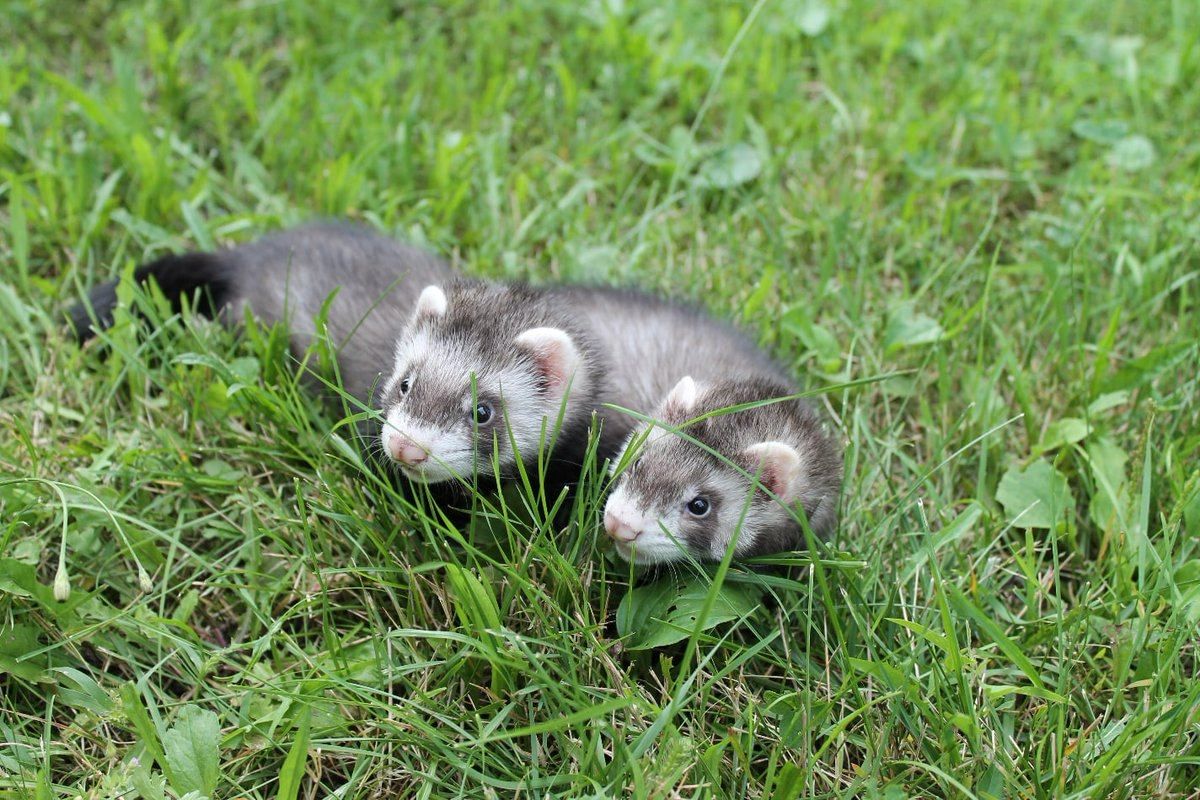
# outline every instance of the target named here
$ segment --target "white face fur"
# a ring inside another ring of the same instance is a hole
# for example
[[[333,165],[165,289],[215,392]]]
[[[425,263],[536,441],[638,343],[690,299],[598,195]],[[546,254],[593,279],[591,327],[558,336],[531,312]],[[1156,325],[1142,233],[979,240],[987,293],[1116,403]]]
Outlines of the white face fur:
[[[669,431],[643,427],[632,434],[625,447],[635,440],[643,442],[631,462],[619,477],[606,503],[604,523],[620,557],[641,564],[663,563],[691,558],[701,561],[720,561],[736,538],[735,556],[752,554],[765,531],[788,525],[789,512],[781,503],[791,505],[799,496],[802,484],[799,453],[792,445],[777,441],[761,441],[728,453],[719,444],[715,449],[751,475],[759,475],[759,485],[776,495],[778,500],[769,497],[743,473]],[[676,426],[694,417],[700,390],[689,376],[679,382],[655,414],[655,418]],[[624,451],[613,463],[618,464],[624,459]]]
[[[568,334],[559,328],[530,327],[507,341],[495,341],[495,330],[479,330],[478,336],[442,330],[450,315],[452,300],[439,287],[429,286],[421,293],[413,318],[397,344],[394,369],[382,390],[384,422],[379,440],[383,451],[410,479],[431,483],[470,477],[477,472],[492,474],[494,457],[504,475],[515,463],[512,441],[518,452],[530,458],[538,453],[544,431],[552,431],[569,385],[580,386],[581,356]]]

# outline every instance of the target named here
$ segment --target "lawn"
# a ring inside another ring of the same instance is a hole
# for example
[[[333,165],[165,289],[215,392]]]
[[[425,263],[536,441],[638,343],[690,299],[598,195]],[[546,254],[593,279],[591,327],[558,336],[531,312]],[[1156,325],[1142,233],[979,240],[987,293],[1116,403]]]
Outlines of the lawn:
[[[28,798],[739,797],[1198,798],[1200,790],[1200,5],[1190,0],[1039,2],[780,0],[750,4],[625,0],[404,3],[16,0],[0,16],[0,593],[0,797]],[[479,499],[475,524],[457,529],[420,498],[402,498],[361,464],[346,428],[299,387],[277,331],[237,333],[182,317],[147,338],[124,324],[100,347],[78,348],[63,337],[55,315],[91,284],[164,252],[240,241],[316,216],[351,217],[449,256],[468,273],[495,278],[635,284],[696,301],[747,326],[812,392],[846,446],[842,524],[830,548],[721,569],[636,576],[608,549],[598,523],[603,481],[590,482],[556,524],[532,488]]]

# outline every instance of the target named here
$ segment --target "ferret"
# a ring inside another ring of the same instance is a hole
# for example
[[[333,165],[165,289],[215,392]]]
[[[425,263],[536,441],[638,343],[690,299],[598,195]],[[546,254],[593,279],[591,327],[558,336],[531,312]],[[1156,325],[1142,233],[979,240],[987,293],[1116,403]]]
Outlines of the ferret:
[[[550,480],[568,482],[571,474],[578,476],[593,428],[599,427],[598,460],[612,459],[637,420],[612,406],[647,414],[682,375],[691,373],[713,381],[731,372],[782,378],[782,371],[741,332],[699,310],[636,291],[601,287],[559,286],[542,288],[474,282],[426,288],[419,298],[411,325],[400,338],[392,371],[383,386],[381,407],[385,416],[380,444],[409,478],[435,483],[480,471],[511,475],[520,460],[528,466],[545,459]],[[546,459],[549,440],[553,440],[553,458]]]
[[[803,548],[807,540],[797,514],[803,514],[814,537],[826,538],[836,524],[842,472],[840,451],[812,406],[798,398],[723,413],[723,409],[796,395],[796,388],[788,382],[753,377],[700,382],[686,375],[673,387],[652,417],[691,436],[699,445],[654,424],[643,424],[631,434],[625,446],[636,448],[617,457],[614,466],[627,462],[605,504],[604,527],[620,557],[641,565],[687,560],[720,561],[732,544],[737,558]]]
[[[458,275],[443,259],[356,225],[328,222],[310,224],[269,235],[242,245],[213,252],[196,252],[165,256],[135,269],[134,279],[141,284],[153,278],[176,311],[185,297],[196,302],[195,310],[234,325],[241,321],[247,308],[266,326],[284,322],[289,328],[291,350],[298,359],[313,345],[316,335],[315,321],[334,291],[325,324],[336,355],[344,390],[363,404],[372,405],[372,388],[378,384],[381,364],[386,364],[424,286],[458,279]],[[117,282],[112,280],[91,290],[88,304],[79,304],[68,310],[68,320],[80,342],[112,324]]]

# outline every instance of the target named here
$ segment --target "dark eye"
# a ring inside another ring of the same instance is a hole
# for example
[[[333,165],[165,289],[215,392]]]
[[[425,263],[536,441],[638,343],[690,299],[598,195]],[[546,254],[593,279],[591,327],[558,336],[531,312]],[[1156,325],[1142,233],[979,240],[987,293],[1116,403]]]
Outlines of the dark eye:
[[[398,386],[399,390],[402,395],[406,395],[409,391],[410,387],[410,379],[406,377],[400,381]]]
[[[482,425],[488,423],[491,419],[493,415],[493,410],[491,405],[486,402],[479,402],[474,409],[474,419],[477,424]]]
[[[702,517],[706,516],[710,509],[710,504],[707,498],[698,495],[687,503],[687,509],[690,514],[697,517]]]

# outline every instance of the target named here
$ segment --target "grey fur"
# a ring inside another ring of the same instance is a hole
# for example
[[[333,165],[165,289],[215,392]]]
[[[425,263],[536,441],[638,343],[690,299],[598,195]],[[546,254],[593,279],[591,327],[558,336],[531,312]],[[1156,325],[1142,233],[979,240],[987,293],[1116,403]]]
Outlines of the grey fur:
[[[646,415],[654,410],[680,378],[689,375],[701,382],[713,382],[734,374],[751,378],[786,380],[786,373],[744,333],[697,308],[633,290],[596,287],[567,287],[548,288],[547,293],[553,304],[567,310],[575,324],[586,329],[591,340],[602,343],[609,365],[604,394],[605,401]],[[605,409],[601,411],[606,433],[622,441],[638,420],[627,414]]]
[[[429,284],[446,282],[457,276],[445,261],[425,251],[349,224],[312,224],[265,237],[223,253],[235,275],[226,313],[230,319],[241,319],[247,306],[257,319],[268,324],[287,321],[293,353],[302,354],[315,342],[315,322],[328,298],[336,291],[329,308],[325,326],[336,352],[344,390],[364,403],[371,403],[371,390],[387,367],[398,336],[408,322],[420,291]]]
[[[683,552],[671,553],[681,543],[698,560],[720,559],[724,549],[717,537],[727,536],[740,525],[741,533],[736,553],[740,556],[754,556],[805,547],[804,530],[785,506],[762,490],[746,494],[758,464],[744,455],[750,447],[765,442],[781,442],[794,448],[800,457],[799,485],[803,487],[796,499],[815,537],[827,538],[836,525],[842,474],[841,451],[813,407],[804,400],[794,399],[723,413],[724,409],[794,395],[798,391],[791,383],[736,376],[700,387],[693,406],[682,410],[665,403],[655,413],[656,418],[677,427],[721,457],[677,435],[659,430],[651,433],[617,481],[610,503],[637,510],[649,520],[679,521],[671,533],[677,544],[665,548],[655,541],[644,547],[657,562],[683,557]],[[698,518],[679,511],[691,498],[702,496],[711,504],[707,515]],[[651,525],[650,540],[659,536]],[[683,423],[706,417],[687,426]]]
[[[442,258],[349,223],[311,223],[263,237],[248,243],[209,254],[195,253],[164,257],[137,270],[138,281],[153,277],[177,308],[182,295],[207,291],[210,302],[200,305],[232,325],[241,321],[246,307],[265,325],[285,322],[289,326],[291,350],[300,358],[314,342],[316,318],[333,291],[338,291],[329,308],[326,327],[338,354],[338,365],[346,391],[364,403],[371,403],[370,391],[389,364],[397,336],[408,323],[416,299],[425,285],[449,281],[457,275]],[[116,299],[114,281],[95,288],[89,299],[100,328],[109,324]],[[81,338],[87,338],[91,315],[82,304],[68,313]]]

